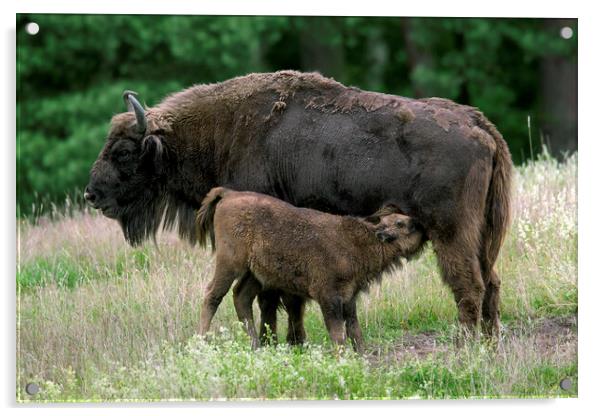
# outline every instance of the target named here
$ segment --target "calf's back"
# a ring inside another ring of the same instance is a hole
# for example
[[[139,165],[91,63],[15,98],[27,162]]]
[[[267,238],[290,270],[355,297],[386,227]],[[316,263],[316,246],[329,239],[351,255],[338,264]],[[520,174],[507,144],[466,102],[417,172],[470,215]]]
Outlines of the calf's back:
[[[295,207],[283,201],[264,195],[247,192],[235,192],[229,191],[217,205],[214,220],[215,243],[218,262],[225,262],[238,269],[248,268],[266,288],[274,287],[305,296],[315,297],[324,290],[325,286],[347,284],[351,295],[355,288],[355,274],[376,273],[372,264],[370,251],[367,247],[366,237],[376,239],[371,233],[361,229],[362,225],[357,219],[332,215],[313,210]]]

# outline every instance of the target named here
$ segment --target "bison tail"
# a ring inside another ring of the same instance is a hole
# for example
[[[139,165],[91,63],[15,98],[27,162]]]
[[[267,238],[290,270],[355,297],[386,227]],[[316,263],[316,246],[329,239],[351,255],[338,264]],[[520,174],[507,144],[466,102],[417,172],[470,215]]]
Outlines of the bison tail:
[[[496,149],[493,158],[493,166],[491,180],[487,197],[485,225],[482,237],[481,263],[484,271],[489,272],[493,267],[496,261],[506,234],[510,225],[512,214],[511,210],[513,165],[507,143],[494,125],[481,115],[479,119],[479,126],[489,133],[495,139]]]
[[[202,247],[206,247],[208,238],[211,240],[212,251],[215,251],[215,240],[214,225],[213,223],[216,207],[219,202],[225,195],[228,191],[228,189],[221,187],[215,187],[205,197],[197,214],[196,221],[197,237],[199,242]]]

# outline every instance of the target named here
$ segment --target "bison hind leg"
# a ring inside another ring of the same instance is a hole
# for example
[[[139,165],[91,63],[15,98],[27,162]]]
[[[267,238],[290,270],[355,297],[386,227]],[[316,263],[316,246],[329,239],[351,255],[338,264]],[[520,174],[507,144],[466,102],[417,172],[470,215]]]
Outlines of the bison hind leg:
[[[472,165],[465,179],[462,193],[455,203],[456,208],[450,218],[451,222],[441,229],[431,235],[433,244],[444,280],[452,289],[457,306],[460,325],[464,332],[478,337],[482,317],[488,322],[493,309],[497,310],[497,300],[499,296],[499,284],[496,285],[495,275],[488,272],[492,269],[483,267],[483,247],[487,245],[486,236],[483,232],[486,228],[487,195],[491,176],[491,165],[486,159],[480,159]]]
[[[501,282],[496,272],[492,269],[483,272],[486,288],[485,294],[483,299],[482,314],[483,319],[482,326],[484,335],[492,339],[494,342],[498,340],[500,333],[499,301],[500,295],[500,286]]]
[[[458,317],[462,331],[467,335],[477,337],[482,314],[483,301],[485,294],[485,287],[482,276],[480,264],[475,250],[471,250],[470,245],[458,241],[443,243],[434,239],[433,243],[444,281],[452,290],[458,310]]]

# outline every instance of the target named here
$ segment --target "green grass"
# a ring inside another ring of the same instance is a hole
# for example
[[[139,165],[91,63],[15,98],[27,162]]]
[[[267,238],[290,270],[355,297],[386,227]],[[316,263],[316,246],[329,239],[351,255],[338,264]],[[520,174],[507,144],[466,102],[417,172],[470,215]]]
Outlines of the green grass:
[[[67,252],[58,253],[50,257],[40,257],[23,265],[17,272],[17,286],[22,290],[27,290],[37,286],[42,286],[53,284],[59,287],[74,288],[89,281],[107,279],[122,276],[129,267],[134,267],[143,271],[149,262],[150,251],[146,249],[134,250],[128,255],[124,253],[119,255],[115,258],[104,261],[89,262],[86,258],[74,257]]]
[[[90,368],[85,385],[72,368],[58,369],[55,378],[62,380],[62,384],[40,378],[33,378],[41,385],[41,392],[36,399],[49,401],[83,399],[94,401],[112,400],[123,401],[153,401],[169,398],[178,398],[182,400],[229,399],[372,399],[429,398],[513,397],[573,396],[577,391],[563,391],[558,387],[559,380],[567,376],[576,381],[577,368],[575,363],[559,363],[552,359],[542,358],[516,347],[511,354],[495,353],[486,347],[473,345],[456,351],[453,355],[437,354],[424,359],[409,358],[400,363],[377,365],[349,351],[337,357],[328,346],[314,345],[307,348],[290,348],[284,345],[252,351],[242,330],[237,330],[232,333],[224,329],[208,343],[195,336],[182,345],[164,344],[150,352],[145,359],[127,367],[114,362],[110,372]],[[499,359],[503,363],[492,361],[492,357]]]
[[[514,222],[496,267],[502,279],[501,310],[505,336],[497,353],[482,344],[470,342],[460,350],[453,346],[457,311],[450,290],[441,282],[434,255],[429,247],[422,256],[373,287],[358,303],[359,317],[369,351],[364,357],[348,351],[338,358],[333,352],[318,307],[311,303],[306,318],[309,345],[303,349],[278,346],[251,352],[248,338],[240,330],[230,296],[223,301],[212,325],[215,335],[209,343],[195,337],[204,286],[212,276],[214,261],[208,251],[188,246],[171,233],[160,235],[156,245],[128,248],[116,222],[83,210],[49,220],[41,218],[35,222],[19,222],[18,313],[18,401],[142,400],[243,398],[424,398],[576,396],[577,392],[576,333],[542,333],[537,323],[577,314],[577,263],[576,154],[561,164],[545,156],[517,169]],[[36,381],[41,387],[40,393],[31,397],[24,394],[24,385]],[[574,389],[562,392],[557,385],[564,376],[572,378]],[[286,316],[279,316],[279,337],[284,340]]]

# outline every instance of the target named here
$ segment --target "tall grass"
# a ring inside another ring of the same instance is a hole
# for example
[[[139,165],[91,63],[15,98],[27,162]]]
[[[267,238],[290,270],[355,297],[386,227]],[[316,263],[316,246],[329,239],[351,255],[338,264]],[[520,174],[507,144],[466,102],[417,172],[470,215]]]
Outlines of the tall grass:
[[[505,335],[498,353],[476,343],[457,351],[451,341],[457,313],[451,292],[442,284],[431,249],[363,296],[359,304],[359,317],[369,348],[365,358],[348,352],[339,358],[329,352],[330,344],[317,306],[311,305],[306,318],[309,346],[302,350],[281,346],[250,352],[248,339],[241,333],[230,297],[225,298],[214,320],[215,338],[208,344],[195,337],[204,284],[212,277],[213,260],[209,252],[188,245],[169,232],[158,237],[157,245],[128,248],[115,222],[85,210],[49,220],[19,222],[18,313],[18,400],[133,400],[239,398],[374,398],[573,395],[577,388],[565,393],[557,389],[561,377],[570,376],[576,382],[576,336],[565,334],[542,341],[535,325],[543,319],[577,314],[577,235],[576,154],[560,163],[544,155],[540,159],[517,168],[514,221],[496,267],[502,279],[501,309]],[[425,338],[435,347],[414,354],[408,340]],[[25,384],[34,381],[43,387],[39,394],[31,397],[22,392]],[[286,321],[281,316],[279,332],[282,340]]]

